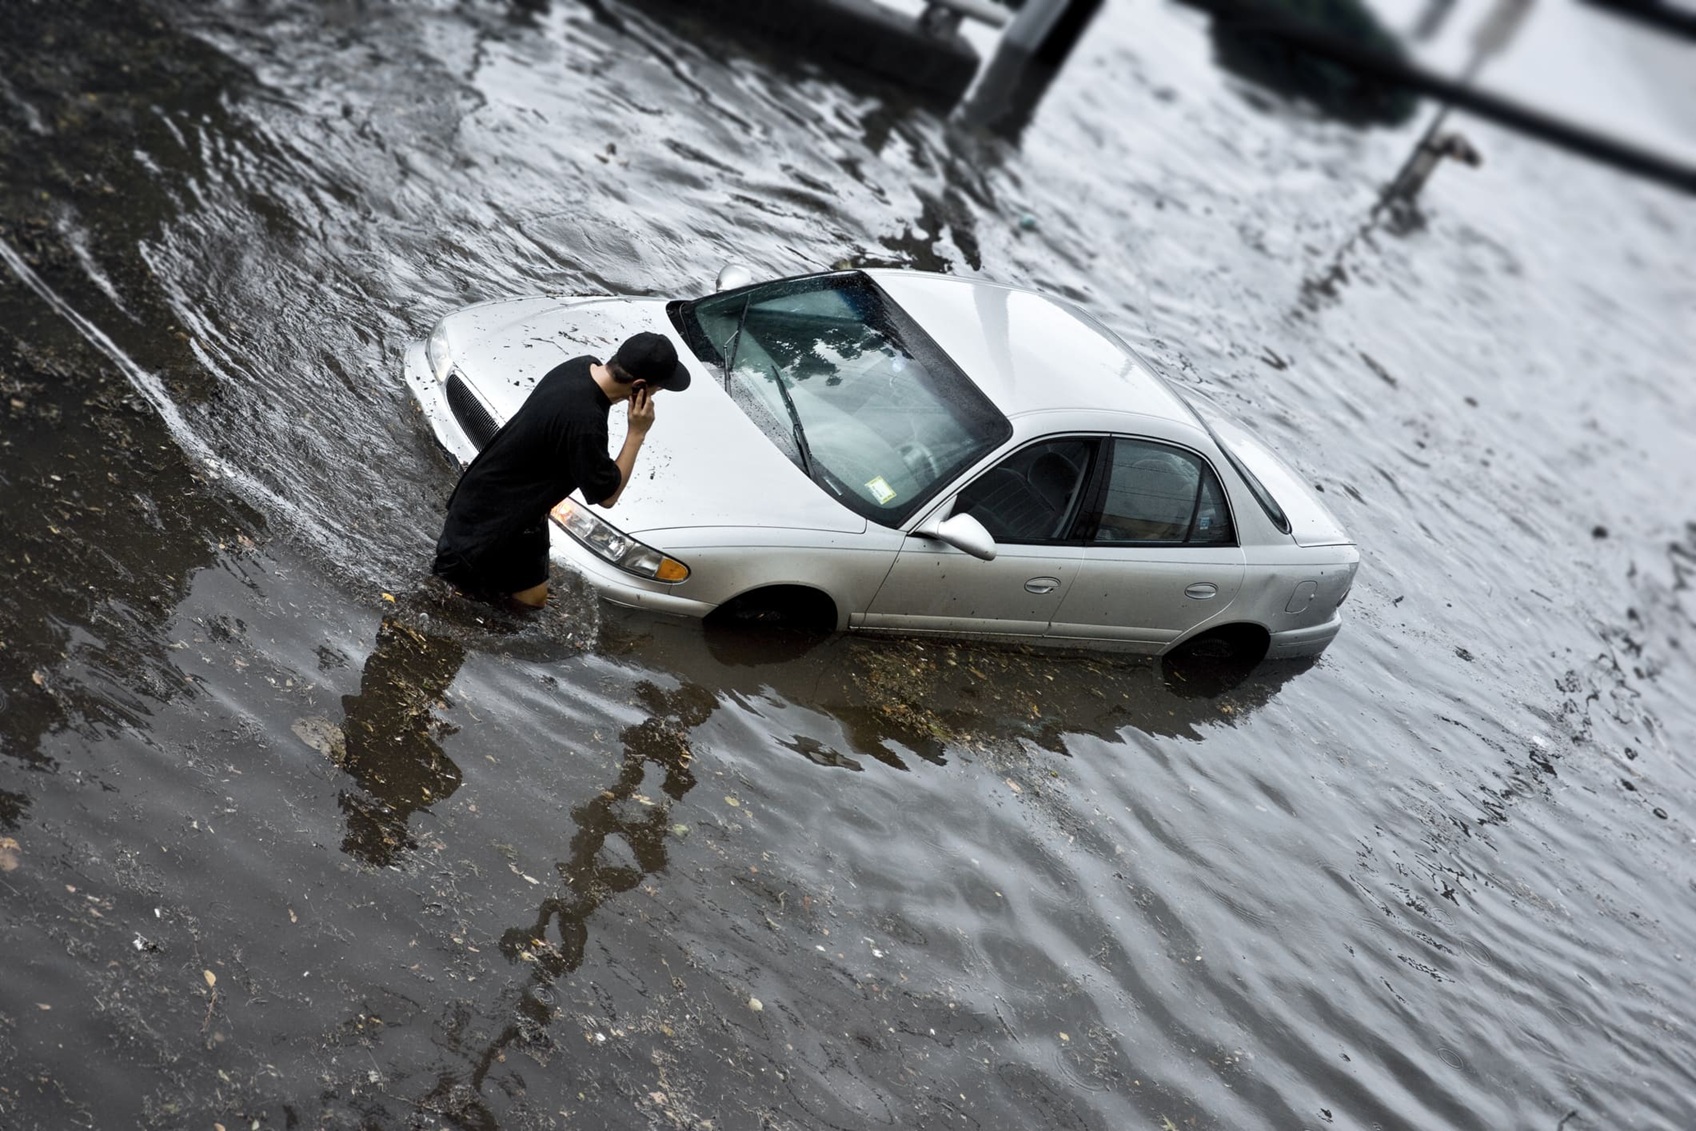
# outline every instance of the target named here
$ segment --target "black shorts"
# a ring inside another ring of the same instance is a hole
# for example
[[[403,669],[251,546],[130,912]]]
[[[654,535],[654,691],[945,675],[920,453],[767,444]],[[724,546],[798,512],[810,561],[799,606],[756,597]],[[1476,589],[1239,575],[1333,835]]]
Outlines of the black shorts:
[[[432,571],[466,593],[482,598],[505,598],[541,584],[548,580],[549,535],[546,519],[524,528],[507,539],[473,556],[439,544]]]

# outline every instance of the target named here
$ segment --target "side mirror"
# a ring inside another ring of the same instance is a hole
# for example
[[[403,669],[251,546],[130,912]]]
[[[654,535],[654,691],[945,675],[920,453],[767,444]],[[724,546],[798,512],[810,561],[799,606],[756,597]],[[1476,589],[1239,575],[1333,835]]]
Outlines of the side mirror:
[[[719,273],[715,285],[715,291],[722,291],[734,289],[746,286],[753,282],[753,277],[750,269],[738,264],[726,264]]]
[[[989,561],[996,557],[997,549],[993,538],[979,520],[969,514],[957,514],[945,520],[930,519],[914,530],[917,535],[938,540],[982,560]]]

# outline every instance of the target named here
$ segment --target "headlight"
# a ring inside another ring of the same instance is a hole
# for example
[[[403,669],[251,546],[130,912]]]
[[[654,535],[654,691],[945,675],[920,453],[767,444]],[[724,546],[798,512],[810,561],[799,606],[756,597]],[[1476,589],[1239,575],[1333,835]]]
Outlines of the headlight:
[[[438,322],[429,335],[426,344],[427,360],[432,373],[438,382],[445,382],[453,366],[453,360],[449,346],[446,319]]]
[[[604,560],[634,574],[668,583],[683,582],[691,573],[686,565],[632,538],[598,518],[583,505],[568,499],[554,508],[551,513],[552,518],[579,543]]]

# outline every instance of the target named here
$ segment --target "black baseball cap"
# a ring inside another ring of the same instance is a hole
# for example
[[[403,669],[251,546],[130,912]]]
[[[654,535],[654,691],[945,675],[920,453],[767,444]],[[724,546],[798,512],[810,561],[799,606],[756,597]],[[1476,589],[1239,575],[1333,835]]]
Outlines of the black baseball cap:
[[[673,343],[661,333],[643,332],[630,337],[619,347],[611,361],[631,377],[663,390],[682,391],[689,386],[692,377],[679,360]]]

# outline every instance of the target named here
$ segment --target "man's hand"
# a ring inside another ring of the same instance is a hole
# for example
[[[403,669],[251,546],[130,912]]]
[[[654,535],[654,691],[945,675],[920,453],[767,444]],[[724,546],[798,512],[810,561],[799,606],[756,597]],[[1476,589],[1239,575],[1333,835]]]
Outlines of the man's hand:
[[[632,393],[628,401],[626,434],[621,450],[614,460],[620,471],[621,481],[617,490],[598,505],[610,508],[617,502],[630,480],[638,451],[655,419],[653,398],[645,386],[638,386]]]
[[[633,392],[628,405],[628,431],[634,434],[645,436],[655,421],[653,398],[644,386]]]

